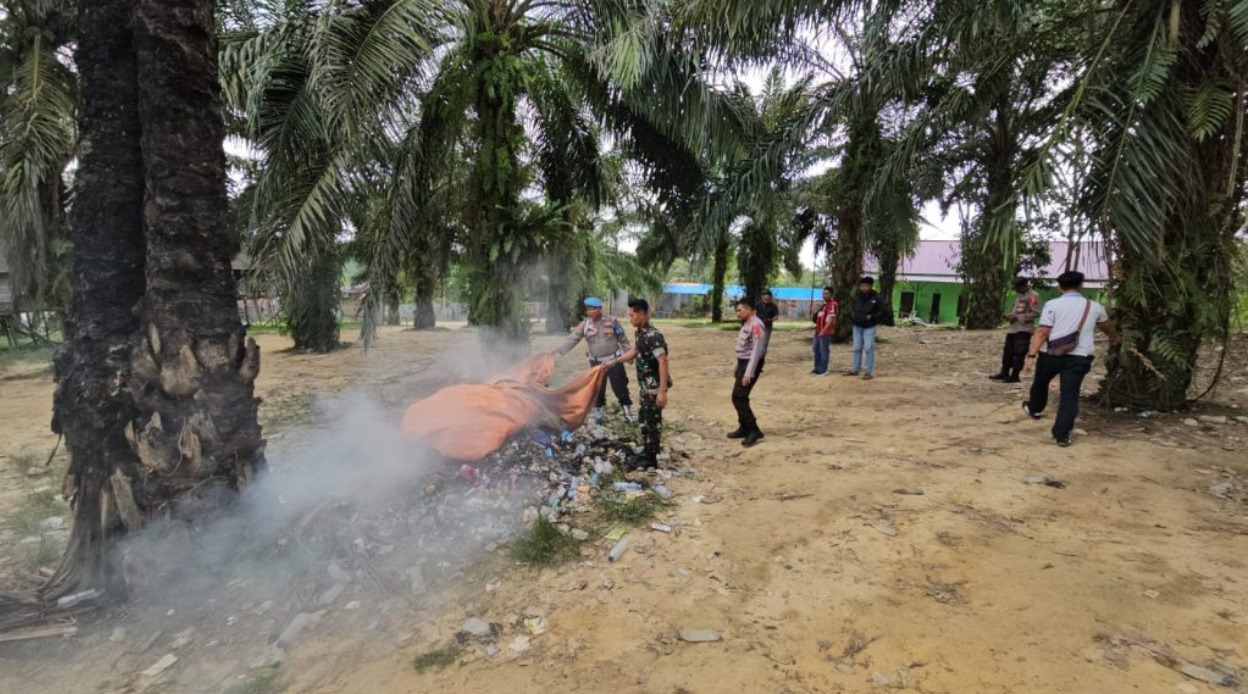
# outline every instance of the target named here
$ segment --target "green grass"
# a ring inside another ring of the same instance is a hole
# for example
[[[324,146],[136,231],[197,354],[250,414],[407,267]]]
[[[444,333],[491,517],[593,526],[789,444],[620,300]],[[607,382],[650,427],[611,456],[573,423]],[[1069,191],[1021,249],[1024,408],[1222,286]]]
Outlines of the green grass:
[[[266,432],[274,432],[309,420],[313,412],[314,395],[309,391],[287,387],[274,390],[264,398],[259,409],[259,420]]]
[[[28,345],[16,346],[9,346],[6,341],[0,338],[0,374],[14,365],[30,363],[51,366],[54,354],[54,348],[45,346],[32,346]]]
[[[38,542],[23,546],[22,562],[26,568],[33,571],[41,567],[52,565],[61,555],[63,551],[62,543],[41,531]]]
[[[655,518],[659,512],[673,507],[674,503],[651,490],[638,496],[632,496],[625,494],[617,494],[606,498],[603,503],[603,512],[602,519],[611,524],[621,524],[637,526],[647,523]]]
[[[286,686],[282,673],[275,671],[269,671],[250,678],[247,681],[230,686],[221,694],[275,694],[285,690]]]
[[[432,669],[442,669],[454,663],[462,656],[465,651],[464,647],[457,644],[452,644],[447,646],[424,653],[413,660],[413,666],[416,671],[422,673]]]
[[[68,512],[68,507],[62,502],[57,500],[55,494],[49,490],[30,492],[24,502],[8,514],[7,519],[9,527],[23,537],[41,535],[41,524],[47,518],[64,514]]]
[[[566,535],[559,530],[555,524],[545,518],[539,517],[515,542],[512,549],[513,555],[518,561],[529,564],[543,566],[553,565],[577,557],[579,544],[570,534]]]
[[[24,476],[39,462],[39,456],[35,453],[25,450],[9,455],[8,460],[10,464],[20,473]]]

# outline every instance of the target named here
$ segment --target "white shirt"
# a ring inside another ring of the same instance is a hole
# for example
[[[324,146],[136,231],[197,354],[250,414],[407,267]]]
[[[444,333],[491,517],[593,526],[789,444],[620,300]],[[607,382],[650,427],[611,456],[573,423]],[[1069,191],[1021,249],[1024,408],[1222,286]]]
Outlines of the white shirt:
[[[1086,320],[1080,333],[1077,345],[1070,354],[1078,356],[1091,356],[1094,349],[1094,333],[1095,325],[1109,320],[1108,314],[1103,306],[1096,302],[1086,298],[1075,291],[1046,302],[1042,310],[1039,325],[1051,328],[1048,340],[1054,340],[1073,334],[1077,330],[1085,308],[1085,304],[1090,303]],[[1047,344],[1041,346],[1041,351],[1047,352]]]

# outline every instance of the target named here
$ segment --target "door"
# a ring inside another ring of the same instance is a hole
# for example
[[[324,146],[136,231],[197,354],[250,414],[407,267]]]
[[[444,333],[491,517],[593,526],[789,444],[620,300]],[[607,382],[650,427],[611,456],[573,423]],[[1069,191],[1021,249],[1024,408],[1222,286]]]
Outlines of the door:
[[[916,297],[915,292],[902,292],[900,302],[899,312],[901,318],[907,318],[911,316],[914,310],[915,301]]]
[[[942,295],[938,293],[934,293],[932,298],[931,309],[929,319],[929,323],[935,324],[939,323],[940,319],[941,300]]]

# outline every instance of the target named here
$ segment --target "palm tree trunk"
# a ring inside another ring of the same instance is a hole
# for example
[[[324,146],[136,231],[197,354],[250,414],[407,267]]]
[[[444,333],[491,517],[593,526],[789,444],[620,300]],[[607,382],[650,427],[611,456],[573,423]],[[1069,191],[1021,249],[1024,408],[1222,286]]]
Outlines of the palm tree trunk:
[[[888,309],[881,323],[889,326],[894,325],[893,296],[900,259],[900,249],[894,237],[888,236],[876,243],[876,255],[880,266],[879,291],[883,303]]]
[[[237,310],[237,287],[232,277],[231,261],[238,251],[238,240],[227,227],[226,176],[212,0],[134,0],[142,148],[147,194],[145,209],[147,291],[141,306],[139,335],[132,352],[131,386],[139,413],[127,433],[140,458],[143,473],[129,482],[140,510],[167,509],[172,517],[210,517],[238,498],[238,494],[265,466],[254,385],[259,366],[259,348],[244,334]]]
[[[397,326],[401,324],[400,309],[401,311],[401,300],[397,289],[389,292],[387,297],[385,323],[390,326]]]
[[[414,330],[432,330],[436,325],[436,314],[434,308],[434,300],[437,288],[437,280],[431,275],[418,270],[414,275],[414,299],[415,305],[413,326]]]
[[[983,162],[987,183],[987,194],[977,222],[975,234],[962,245],[962,262],[969,289],[963,322],[968,329],[993,329],[1000,325],[1009,281],[1010,269],[1017,265],[1017,253],[1021,240],[1021,229],[1015,218],[1014,172],[1013,159],[1017,144],[1009,123],[1010,103],[1004,99],[996,104],[996,120]]]
[[[338,311],[341,305],[341,261],[335,252],[324,252],[312,259],[307,270],[290,290],[286,307],[288,327],[296,349],[307,350],[318,353],[326,353],[338,348],[340,340],[340,325]]]
[[[862,210],[859,204],[849,204],[838,210],[836,243],[830,251],[832,270],[832,286],[843,317],[838,323],[835,341],[842,342],[852,337],[852,322],[849,318],[849,311],[858,280],[862,277],[862,267],[865,242]]]
[[[145,291],[143,221],[143,165],[141,153],[135,50],[131,28],[130,0],[102,0],[80,4],[76,61],[81,77],[80,146],[71,224],[73,241],[72,302],[66,328],[66,343],[57,353],[53,429],[63,435],[70,460],[68,482],[74,507],[74,522],[68,548],[59,569],[40,594],[47,601],[67,593],[93,589],[116,595],[123,587],[111,540],[124,531],[115,480],[121,480],[119,491],[124,494],[130,480],[138,480],[139,460],[123,433],[136,410],[129,391],[129,342],[140,326],[135,310]]]
[[[723,309],[727,270],[729,262],[731,237],[726,231],[721,237],[716,247],[714,259],[712,288],[710,297],[711,305],[711,322],[717,324],[723,322]]]

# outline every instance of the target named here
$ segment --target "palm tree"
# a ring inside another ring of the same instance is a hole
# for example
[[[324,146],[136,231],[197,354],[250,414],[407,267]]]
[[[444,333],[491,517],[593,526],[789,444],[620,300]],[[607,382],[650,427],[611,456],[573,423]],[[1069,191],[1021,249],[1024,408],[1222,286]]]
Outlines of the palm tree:
[[[69,61],[77,20],[74,3],[64,0],[22,0],[6,3],[0,18],[0,253],[6,253],[13,276],[16,303],[40,310],[52,309],[64,315],[69,306],[68,198],[64,172],[76,153],[75,111],[78,97],[78,79]]]

